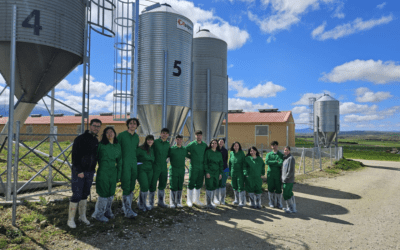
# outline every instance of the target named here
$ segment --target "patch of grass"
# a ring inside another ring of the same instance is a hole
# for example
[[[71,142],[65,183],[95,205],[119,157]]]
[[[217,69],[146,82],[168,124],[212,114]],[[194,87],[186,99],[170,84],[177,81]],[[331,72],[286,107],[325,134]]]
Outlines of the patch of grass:
[[[360,168],[365,167],[365,166],[362,162],[354,161],[350,159],[346,159],[344,158],[338,161],[335,161],[334,166],[333,168],[338,169],[349,171],[354,170],[356,170]]]

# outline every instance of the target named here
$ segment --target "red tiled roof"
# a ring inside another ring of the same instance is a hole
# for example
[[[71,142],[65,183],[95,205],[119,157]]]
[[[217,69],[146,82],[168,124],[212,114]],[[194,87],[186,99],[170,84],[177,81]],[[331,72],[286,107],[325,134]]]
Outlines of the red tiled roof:
[[[81,124],[81,121],[82,117],[80,116],[63,116],[61,117],[54,117],[54,124]],[[25,120],[25,124],[50,124],[50,116],[43,116],[41,117],[28,117],[26,121]],[[102,121],[102,123],[107,124],[123,124],[126,122],[124,121],[114,121],[112,116],[111,116],[89,115],[89,120],[96,118]],[[3,117],[1,118],[0,119],[0,124],[6,124],[8,117]]]
[[[291,111],[282,111],[278,112],[268,112],[262,113],[258,112],[254,112],[232,113],[228,113],[228,122],[231,123],[268,123],[283,122],[287,122],[291,114]]]

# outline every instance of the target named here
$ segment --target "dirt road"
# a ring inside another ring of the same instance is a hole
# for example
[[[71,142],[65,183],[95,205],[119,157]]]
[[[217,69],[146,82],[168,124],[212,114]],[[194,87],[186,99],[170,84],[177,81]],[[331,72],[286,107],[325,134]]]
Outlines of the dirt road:
[[[305,184],[295,184],[294,191],[296,198],[298,213],[294,215],[287,215],[282,210],[266,208],[258,210],[228,206],[222,206],[215,212],[208,212],[203,216],[193,218],[189,221],[173,225],[169,228],[164,229],[156,228],[145,238],[133,232],[131,238],[124,240],[119,238],[112,234],[106,235],[101,239],[88,239],[71,244],[66,242],[67,248],[94,249],[220,249],[400,249],[400,218],[399,214],[400,206],[399,192],[400,188],[400,162],[388,162],[360,160],[367,166],[365,170],[354,172],[335,178],[324,178],[308,180]],[[268,205],[265,193],[262,202],[264,206]],[[58,246],[62,248],[64,243]]]

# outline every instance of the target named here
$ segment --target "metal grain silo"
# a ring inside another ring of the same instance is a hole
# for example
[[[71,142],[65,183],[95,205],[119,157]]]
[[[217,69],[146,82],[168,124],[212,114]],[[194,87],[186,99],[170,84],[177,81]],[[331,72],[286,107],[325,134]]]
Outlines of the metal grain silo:
[[[20,120],[22,125],[38,101],[45,95],[77,66],[82,63],[84,47],[85,13],[85,5],[82,0],[54,0],[50,1],[36,0],[1,0],[0,5],[0,71],[9,85],[10,83],[10,52],[12,36],[13,6],[16,5],[17,14],[16,23],[16,57],[15,80],[15,94],[19,102],[15,110],[14,121]],[[7,131],[6,125],[1,133]]]
[[[148,134],[159,135],[163,126],[169,128],[171,135],[176,134],[183,126],[190,107],[191,83],[191,65],[193,33],[193,23],[186,17],[177,12],[168,4],[156,4],[145,9],[139,17],[138,68],[138,79],[137,106],[138,116],[144,133]]]
[[[194,82],[193,85],[194,90],[193,101],[193,116],[194,130],[202,130],[204,139],[209,142],[211,138],[218,136],[218,130],[228,110],[228,89],[227,66],[227,43],[210,32],[209,30],[204,29],[197,32],[193,41]]]
[[[337,140],[337,136],[339,132],[340,122],[339,101],[326,94],[325,94],[314,102],[314,132],[317,144],[328,148],[333,140]]]

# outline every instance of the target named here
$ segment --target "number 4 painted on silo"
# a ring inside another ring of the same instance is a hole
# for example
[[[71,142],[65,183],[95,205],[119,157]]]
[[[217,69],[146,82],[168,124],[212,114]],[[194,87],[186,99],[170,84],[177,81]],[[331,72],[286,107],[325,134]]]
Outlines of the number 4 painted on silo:
[[[177,74],[176,72],[173,72],[173,76],[180,76],[181,74],[181,67],[178,65],[181,64],[181,61],[175,60],[174,64],[174,68],[178,70]]]
[[[39,31],[42,30],[42,26],[40,26],[40,11],[38,10],[33,10],[30,14],[22,23],[22,27],[31,28],[35,29],[34,30],[34,35],[38,35],[39,37]],[[35,18],[34,23],[33,25],[29,23],[30,21],[34,16]]]

